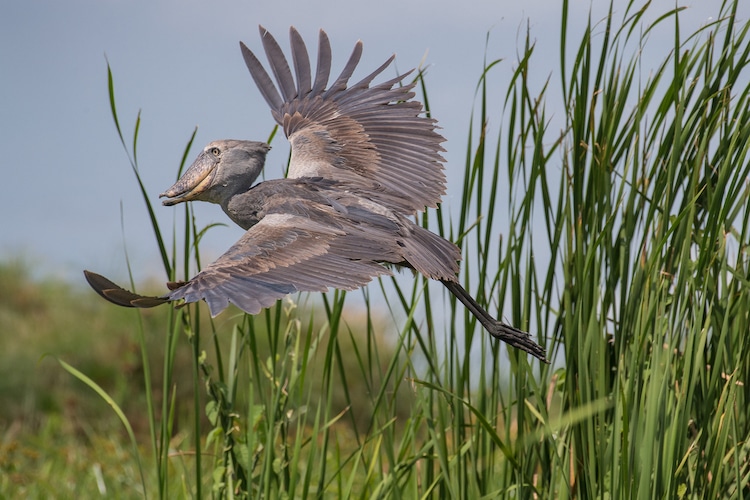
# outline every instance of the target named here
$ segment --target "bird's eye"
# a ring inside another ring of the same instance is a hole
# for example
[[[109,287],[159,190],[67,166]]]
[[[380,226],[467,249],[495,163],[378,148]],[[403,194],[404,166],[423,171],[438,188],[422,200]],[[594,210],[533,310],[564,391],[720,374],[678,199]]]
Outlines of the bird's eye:
[[[211,154],[217,157],[220,156],[220,149],[215,147],[210,150]]]

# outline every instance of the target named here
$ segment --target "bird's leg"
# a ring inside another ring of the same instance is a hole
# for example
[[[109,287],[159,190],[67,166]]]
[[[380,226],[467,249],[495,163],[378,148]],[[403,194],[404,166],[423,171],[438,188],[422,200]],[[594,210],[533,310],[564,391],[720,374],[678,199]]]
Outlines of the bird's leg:
[[[459,283],[446,280],[440,280],[443,284],[479,321],[488,332],[493,336],[514,347],[524,351],[544,362],[549,363],[545,356],[545,351],[541,346],[531,339],[529,334],[513,327],[505,324],[494,318],[483,308],[476,301]]]

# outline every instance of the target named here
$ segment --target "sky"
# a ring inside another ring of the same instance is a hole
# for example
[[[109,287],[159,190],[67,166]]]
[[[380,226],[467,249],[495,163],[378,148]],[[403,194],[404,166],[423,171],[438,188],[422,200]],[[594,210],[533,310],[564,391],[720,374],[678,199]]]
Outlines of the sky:
[[[456,172],[462,171],[475,88],[485,59],[504,59],[497,69],[497,79],[509,78],[528,27],[538,46],[535,70],[542,80],[558,67],[561,5],[549,0],[468,0],[294,1],[242,2],[235,0],[201,1],[91,0],[7,0],[0,5],[0,167],[3,188],[0,197],[0,260],[21,258],[40,276],[52,275],[82,283],[81,269],[88,268],[119,279],[126,275],[125,247],[139,278],[160,271],[159,258],[149,221],[125,152],[115,130],[108,101],[107,64],[111,65],[120,121],[128,144],[139,110],[141,119],[138,147],[139,169],[162,226],[168,229],[182,210],[161,206],[157,196],[174,182],[184,146],[198,126],[190,161],[207,141],[225,138],[266,140],[274,122],[243,63],[238,44],[241,39],[255,52],[262,52],[257,28],[260,23],[288,50],[288,26],[296,26],[314,54],[318,29],[325,29],[333,45],[334,71],[342,67],[357,39],[364,41],[364,54],[354,81],[368,73],[395,52],[400,72],[421,65],[428,68],[427,83],[432,112],[444,130],[449,187],[444,206],[459,205]],[[211,230],[202,245],[205,256],[216,257],[241,236],[241,229],[229,226]],[[694,1],[683,15],[685,29],[699,26],[718,16],[718,2]],[[594,21],[605,16],[607,3],[570,0],[572,25],[580,27],[592,8]],[[266,178],[280,177],[287,155],[282,137],[277,137],[267,162]],[[195,204],[200,225],[228,221],[218,206]],[[674,7],[674,1],[655,1],[655,13]],[[744,5],[739,17],[750,18],[750,6]],[[615,10],[623,13],[627,2],[615,1]],[[672,33],[656,35],[662,36],[668,45]]]

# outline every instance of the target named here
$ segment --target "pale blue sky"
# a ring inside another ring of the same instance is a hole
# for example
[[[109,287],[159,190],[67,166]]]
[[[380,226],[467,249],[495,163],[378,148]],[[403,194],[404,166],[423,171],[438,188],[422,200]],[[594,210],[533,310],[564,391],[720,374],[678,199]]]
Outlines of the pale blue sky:
[[[431,108],[445,134],[449,174],[462,169],[474,89],[481,71],[487,33],[491,32],[487,57],[505,59],[495,74],[498,82],[510,74],[528,22],[539,49],[534,68],[541,80],[557,68],[560,12],[559,2],[549,1],[348,1],[287,2],[99,0],[9,0],[0,4],[0,166],[4,185],[0,199],[0,258],[22,255],[45,274],[51,273],[78,280],[83,267],[121,278],[125,273],[120,207],[124,210],[125,235],[130,256],[140,268],[139,277],[159,270],[158,254],[138,190],[113,125],[108,104],[105,54],[113,69],[121,123],[129,139],[138,109],[142,110],[139,156],[143,177],[162,223],[169,228],[176,209],[160,206],[156,196],[173,182],[182,150],[194,127],[199,126],[194,152],[206,142],[221,138],[265,139],[273,124],[269,111],[246,71],[237,43],[241,39],[252,49],[260,49],[257,25],[263,23],[287,49],[287,28],[294,24],[313,48],[319,27],[327,30],[333,45],[334,69],[341,67],[357,39],[363,39],[365,52],[358,75],[368,73],[394,52],[401,71],[419,65],[426,55]],[[214,258],[240,236],[238,227],[212,230],[203,249]],[[684,17],[686,30],[702,24],[717,14],[718,2],[695,2]],[[268,160],[266,176],[278,178],[287,157],[280,136]],[[226,220],[219,207],[205,206],[198,211],[201,224]],[[572,0],[572,19],[579,24],[588,14],[590,2]],[[656,2],[655,13],[674,7],[673,1]],[[447,203],[461,194],[454,182],[449,188]],[[603,17],[605,6],[597,4],[595,19]]]

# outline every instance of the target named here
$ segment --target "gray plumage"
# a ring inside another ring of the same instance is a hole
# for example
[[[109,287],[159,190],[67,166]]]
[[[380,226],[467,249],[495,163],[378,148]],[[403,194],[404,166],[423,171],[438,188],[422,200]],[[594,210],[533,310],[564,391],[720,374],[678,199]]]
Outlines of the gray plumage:
[[[331,47],[325,32],[320,32],[318,61],[314,81],[306,46],[294,27],[290,31],[294,75],[278,43],[261,27],[261,38],[276,85],[251,50],[241,43],[243,56],[252,76],[293,146],[288,178],[253,184],[262,171],[269,146],[260,142],[233,140],[215,141],[207,145],[177,183],[161,195],[166,206],[194,199],[219,204],[227,215],[246,231],[236,244],[187,283],[169,283],[170,292],[161,297],[146,297],[128,291],[99,275],[85,270],[87,281],[104,298],[122,306],[148,307],[179,300],[189,303],[205,300],[214,317],[231,303],[253,315],[292,292],[323,292],[332,287],[350,291],[392,271],[385,264],[408,267],[443,284],[469,309],[492,335],[545,361],[544,351],[528,334],[495,320],[457,282],[461,252],[454,244],[412,222],[407,216],[437,204],[445,189],[440,143],[444,140],[435,130],[435,121],[422,115],[422,105],[413,99],[412,84],[401,84],[406,74],[371,87],[372,81],[385,70],[394,57],[352,87],[347,84],[359,61],[363,45],[359,41],[340,76],[329,86]]]
[[[368,191],[371,197],[402,213],[409,214],[436,206],[445,192],[446,179],[443,172],[442,143],[445,139],[436,132],[436,121],[423,115],[422,104],[413,99],[415,82],[402,83],[411,71],[374,86],[369,85],[394,61],[394,55],[372,73],[351,86],[346,86],[361,57],[362,43],[358,42],[340,76],[328,87],[331,64],[331,48],[327,35],[320,31],[318,63],[314,84],[310,84],[311,74],[309,58],[304,42],[294,27],[290,31],[293,65],[298,78],[296,84],[287,60],[275,39],[261,26],[261,38],[276,85],[255,55],[241,42],[241,51],[249,71],[291,144],[292,153],[288,173],[289,178],[322,177],[339,181]]]

